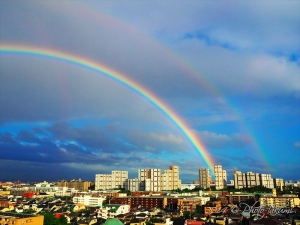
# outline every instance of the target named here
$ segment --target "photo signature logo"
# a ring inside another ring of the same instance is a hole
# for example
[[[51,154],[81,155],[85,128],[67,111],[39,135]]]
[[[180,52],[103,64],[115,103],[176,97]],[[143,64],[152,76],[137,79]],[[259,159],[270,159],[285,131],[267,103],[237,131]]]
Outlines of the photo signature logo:
[[[255,215],[255,220],[258,220],[263,218],[267,215],[274,216],[281,214],[287,214],[296,213],[291,208],[288,202],[285,207],[281,207],[265,206],[261,206],[259,205],[259,201],[257,201],[251,206],[245,203],[241,203],[238,205],[227,206],[222,208],[217,209],[213,207],[207,207],[208,211],[207,212],[213,213],[217,213],[230,214],[228,213],[241,214],[248,213],[251,215]]]

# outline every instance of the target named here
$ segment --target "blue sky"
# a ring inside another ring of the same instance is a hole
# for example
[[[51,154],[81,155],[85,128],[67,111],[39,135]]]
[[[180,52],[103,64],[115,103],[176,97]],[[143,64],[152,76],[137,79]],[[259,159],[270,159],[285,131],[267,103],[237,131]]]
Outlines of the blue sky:
[[[16,44],[57,50],[98,62],[123,74],[147,88],[175,111],[189,126],[217,163],[227,170],[228,180],[232,179],[233,171],[269,173],[275,178],[299,180],[300,136],[300,28],[299,1],[62,1],[4,1],[0,1],[0,44]],[[62,179],[80,179],[93,180],[96,173],[109,173],[113,170],[128,170],[130,178],[135,178],[139,168],[159,168],[163,170],[172,165],[180,166],[180,178],[185,182],[191,182],[198,179],[198,169],[204,167],[201,157],[174,123],[145,99],[125,86],[94,72],[70,64],[37,57],[0,54],[0,180],[51,181]]]

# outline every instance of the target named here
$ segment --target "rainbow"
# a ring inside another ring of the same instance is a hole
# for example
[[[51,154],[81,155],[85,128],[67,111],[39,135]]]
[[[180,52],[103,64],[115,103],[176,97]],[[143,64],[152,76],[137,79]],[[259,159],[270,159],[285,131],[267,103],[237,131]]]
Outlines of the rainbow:
[[[10,44],[0,44],[0,54],[5,55],[22,55],[27,56],[38,57],[60,61],[70,64],[78,66],[95,72],[118,82],[127,87],[133,91],[146,99],[164,114],[168,118],[173,122],[176,126],[185,136],[193,147],[200,155],[205,165],[203,165],[207,167],[212,171],[215,164],[216,164],[213,159],[210,155],[208,151],[196,135],[188,125],[178,114],[159,98],[153,93],[140,84],[129,78],[128,76],[89,59],[85,58],[72,54],[51,49],[34,47],[35,46],[29,46]]]

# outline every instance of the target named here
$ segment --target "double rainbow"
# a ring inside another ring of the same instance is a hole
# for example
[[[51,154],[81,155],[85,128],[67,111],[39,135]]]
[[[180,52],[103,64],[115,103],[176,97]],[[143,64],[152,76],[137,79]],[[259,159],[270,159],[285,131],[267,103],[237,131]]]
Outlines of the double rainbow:
[[[63,62],[77,66],[96,72],[101,75],[107,77],[116,81],[127,87],[133,91],[146,99],[158,109],[178,127],[178,128],[186,137],[190,143],[194,148],[200,155],[203,160],[204,165],[202,166],[209,168],[212,172],[214,167],[215,163],[213,159],[207,150],[193,131],[183,119],[171,108],[165,103],[157,96],[139,83],[131,79],[124,74],[116,71],[108,67],[96,62],[89,59],[78,56],[73,54],[69,54],[65,52],[44,48],[40,48],[32,46],[19,45],[1,44],[0,47],[0,54],[5,55],[16,55],[36,57],[50,59]],[[199,167],[201,166],[199,163]]]

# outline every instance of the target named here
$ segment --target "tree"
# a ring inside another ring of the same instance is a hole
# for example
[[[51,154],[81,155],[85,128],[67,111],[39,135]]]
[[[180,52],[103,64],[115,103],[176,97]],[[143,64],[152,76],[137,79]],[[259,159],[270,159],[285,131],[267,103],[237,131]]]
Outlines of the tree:
[[[203,212],[203,207],[200,205],[196,205],[196,213],[198,214],[202,214]]]
[[[68,224],[68,221],[66,217],[64,216],[60,216],[59,220],[61,224],[61,225]]]
[[[59,219],[55,218],[55,216],[54,215],[50,213],[46,213],[45,215],[44,213],[44,225],[66,225],[67,223],[67,218],[65,216],[61,216]]]

